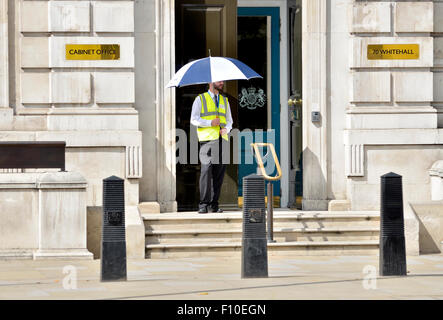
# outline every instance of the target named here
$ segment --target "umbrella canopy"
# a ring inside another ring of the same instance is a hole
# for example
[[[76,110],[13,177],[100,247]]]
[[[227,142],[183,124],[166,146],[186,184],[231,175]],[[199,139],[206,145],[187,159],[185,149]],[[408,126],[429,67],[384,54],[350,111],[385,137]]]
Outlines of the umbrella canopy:
[[[220,81],[235,80],[248,80],[252,78],[263,78],[261,76],[245,64],[236,59],[224,57],[207,57],[189,63],[182,67],[173,77],[166,86],[166,88],[173,87],[178,87],[196,84],[202,84]]]

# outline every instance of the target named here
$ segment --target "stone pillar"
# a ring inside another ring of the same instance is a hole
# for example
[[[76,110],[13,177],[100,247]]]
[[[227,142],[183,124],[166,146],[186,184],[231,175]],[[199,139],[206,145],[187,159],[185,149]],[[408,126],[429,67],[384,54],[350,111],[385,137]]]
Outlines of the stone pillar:
[[[33,255],[33,259],[58,259],[62,258],[75,259],[92,259],[93,255],[86,248],[87,246],[86,241],[87,237],[86,230],[86,192],[87,182],[79,173],[71,172],[49,172],[38,177],[36,184],[38,190],[39,206],[38,230],[39,248]]]
[[[157,147],[156,149],[157,165],[157,200],[160,205],[161,212],[166,212],[177,211],[176,194],[176,167],[175,126],[175,90],[164,88],[175,72],[175,62],[174,11],[174,0],[156,0],[156,23],[155,27],[156,45],[156,138]]]
[[[303,0],[302,6],[303,10],[303,46],[302,52],[303,70],[303,102],[304,106],[303,127],[303,200],[302,204],[303,210],[328,210],[327,190],[328,170],[328,135],[327,128],[328,124],[327,83],[327,12],[328,0]],[[311,122],[311,114],[314,110],[320,112],[320,122]]]
[[[13,115],[13,110],[9,106],[9,84],[8,61],[8,0],[0,0],[0,130],[12,123]]]
[[[1,43],[0,48],[0,108],[9,108],[9,96],[8,73],[8,0],[0,0],[0,39]]]
[[[156,182],[157,171],[156,145],[155,134],[156,136],[156,121],[155,116],[156,110],[155,91],[156,93],[155,83],[156,79],[155,68],[155,22],[156,18],[155,5],[154,1],[150,0],[134,1],[135,45],[135,107],[139,113],[139,126],[142,133],[143,148],[142,146],[143,175],[140,181],[140,194],[139,201],[142,207],[140,212],[145,213],[160,212],[159,206],[156,201],[157,193],[157,180]]]

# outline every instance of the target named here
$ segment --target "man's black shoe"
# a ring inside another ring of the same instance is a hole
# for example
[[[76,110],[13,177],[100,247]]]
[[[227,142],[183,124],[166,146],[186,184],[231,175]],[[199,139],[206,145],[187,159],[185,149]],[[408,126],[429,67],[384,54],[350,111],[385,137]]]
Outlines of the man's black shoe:
[[[199,208],[198,212],[199,214],[203,214],[208,213],[208,211],[207,207],[201,207],[203,208]]]
[[[213,213],[223,213],[223,210],[220,208],[212,208],[211,206],[210,211]]]

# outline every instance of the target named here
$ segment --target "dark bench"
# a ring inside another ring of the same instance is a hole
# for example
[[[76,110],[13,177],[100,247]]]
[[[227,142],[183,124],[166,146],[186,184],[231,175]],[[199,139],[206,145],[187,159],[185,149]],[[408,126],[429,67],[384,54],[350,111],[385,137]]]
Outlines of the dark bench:
[[[62,141],[52,141],[48,142],[44,141],[22,141],[18,142],[0,142],[0,169],[35,169],[58,168],[65,172],[65,154],[66,142]]]

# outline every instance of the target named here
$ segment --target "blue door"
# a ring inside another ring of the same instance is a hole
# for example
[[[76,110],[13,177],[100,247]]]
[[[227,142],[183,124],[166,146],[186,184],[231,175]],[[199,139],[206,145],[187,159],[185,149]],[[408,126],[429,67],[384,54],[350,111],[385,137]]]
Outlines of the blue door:
[[[249,81],[238,81],[238,88],[239,97],[238,102],[238,127],[240,131],[239,138],[239,156],[240,162],[238,168],[238,196],[242,197],[243,177],[256,172],[257,165],[250,146],[251,142],[266,142],[273,143],[278,157],[280,159],[280,41],[280,22],[280,13],[278,7],[238,7],[238,59],[246,63],[263,76],[263,79],[253,79]],[[271,155],[266,165],[267,169],[267,174],[273,176],[277,174]],[[274,197],[278,200],[280,196],[280,182],[276,181],[274,185]]]

